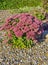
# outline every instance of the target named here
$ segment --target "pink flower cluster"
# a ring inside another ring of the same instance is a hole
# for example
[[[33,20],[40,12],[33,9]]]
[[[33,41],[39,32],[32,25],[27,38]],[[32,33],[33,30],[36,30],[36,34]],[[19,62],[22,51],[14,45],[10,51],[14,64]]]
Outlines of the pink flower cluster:
[[[43,31],[42,27],[41,29],[42,25],[42,22],[35,17],[34,17],[31,15],[27,13],[20,13],[22,14],[17,14],[7,19],[5,25],[0,29],[2,30],[3,29],[7,30],[8,29],[13,31],[17,38],[18,37],[22,37],[24,33],[26,34],[26,38],[29,39],[36,40],[36,36],[41,34]],[[18,18],[18,22],[16,21]]]

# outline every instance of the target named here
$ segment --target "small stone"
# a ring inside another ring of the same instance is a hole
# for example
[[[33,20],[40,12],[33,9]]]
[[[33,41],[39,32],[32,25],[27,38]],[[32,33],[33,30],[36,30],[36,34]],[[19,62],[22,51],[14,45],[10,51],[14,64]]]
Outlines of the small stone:
[[[46,38],[48,38],[48,34],[47,33]]]
[[[4,60],[0,58],[0,62],[2,62]]]
[[[44,64],[42,65],[47,65],[44,61]]]
[[[41,65],[39,62],[38,65]]]
[[[9,64],[9,62],[6,63]]]
[[[42,59],[43,58],[39,57],[39,60],[42,61]]]
[[[0,20],[2,19],[1,17]]]
[[[48,57],[48,52],[47,53],[46,51],[45,56]]]
[[[33,61],[33,65],[37,65],[37,64],[36,60],[31,60]]]
[[[19,61],[22,63],[22,60]]]

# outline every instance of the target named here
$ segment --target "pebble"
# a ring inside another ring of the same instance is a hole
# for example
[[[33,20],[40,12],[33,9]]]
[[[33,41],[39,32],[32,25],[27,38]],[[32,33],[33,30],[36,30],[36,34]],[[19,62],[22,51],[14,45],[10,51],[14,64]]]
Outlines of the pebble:
[[[0,19],[1,19],[1,18],[0,17]]]
[[[4,60],[0,58],[0,62],[2,62]]]

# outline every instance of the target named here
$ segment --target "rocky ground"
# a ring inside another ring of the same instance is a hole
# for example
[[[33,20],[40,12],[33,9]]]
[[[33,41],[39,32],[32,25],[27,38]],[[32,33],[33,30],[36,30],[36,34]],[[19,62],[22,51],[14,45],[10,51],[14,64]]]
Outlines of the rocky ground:
[[[2,42],[2,39],[5,39],[4,35],[5,33],[5,31],[0,31],[0,65],[48,65],[48,39],[47,39],[43,42],[41,44],[37,44],[31,48],[29,49],[22,49],[12,48],[11,45],[6,44],[8,43]],[[3,24],[6,18],[12,15],[7,9],[6,11],[4,10],[5,11],[1,10],[0,13],[0,26]]]

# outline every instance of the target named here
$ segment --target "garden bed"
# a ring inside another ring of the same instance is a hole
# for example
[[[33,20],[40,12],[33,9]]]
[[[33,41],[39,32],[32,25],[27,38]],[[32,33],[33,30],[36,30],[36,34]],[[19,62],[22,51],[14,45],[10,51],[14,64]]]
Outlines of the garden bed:
[[[13,65],[11,64],[16,65],[20,65],[18,64],[23,65],[28,65],[26,64],[30,65],[34,64],[35,65],[43,65],[41,64],[47,65],[48,63],[48,40],[46,39],[47,40],[41,43],[42,44],[37,44],[31,48],[29,49],[22,49],[12,48],[10,44],[9,46],[7,42],[6,44],[5,41],[1,43],[0,41],[0,64],[3,65],[1,64],[6,65]],[[1,21],[4,21],[5,21],[6,17],[6,16],[10,16],[11,15],[10,11],[0,11],[1,17],[0,16]],[[0,33],[0,38],[1,36],[4,40],[5,39],[4,35],[4,31],[0,31],[1,35]],[[3,23],[4,23],[5,22],[3,22]]]

